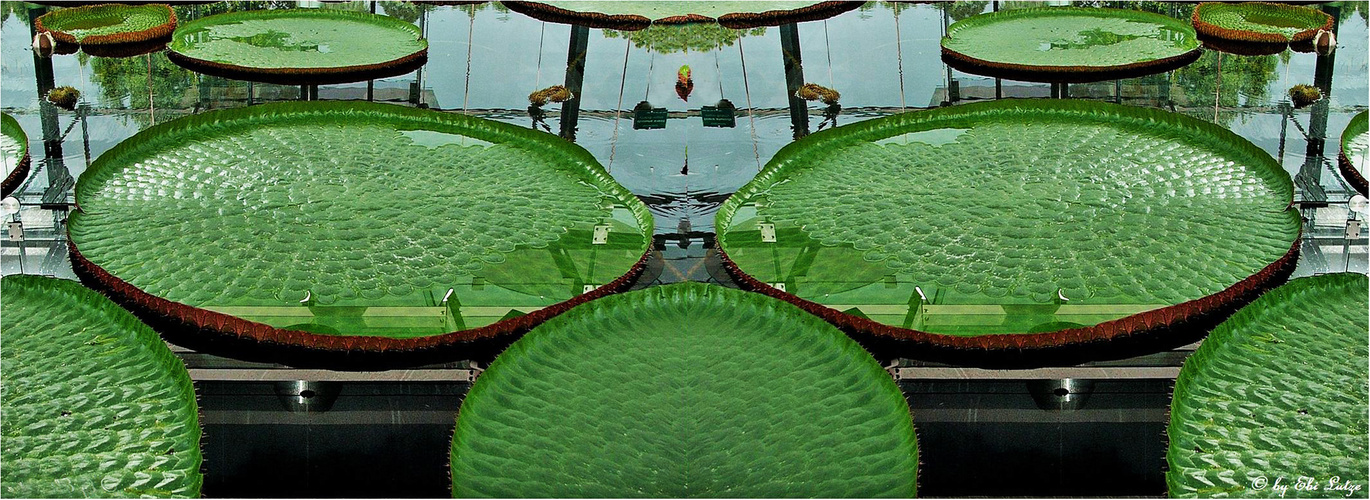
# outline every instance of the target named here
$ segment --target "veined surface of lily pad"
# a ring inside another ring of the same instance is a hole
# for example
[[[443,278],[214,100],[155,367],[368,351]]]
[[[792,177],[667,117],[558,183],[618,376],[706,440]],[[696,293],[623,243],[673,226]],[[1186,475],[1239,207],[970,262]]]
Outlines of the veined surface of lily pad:
[[[785,294],[844,312],[854,308],[874,322],[898,329],[886,332],[897,338],[921,335],[930,342],[957,342],[946,336],[988,336],[985,346],[1034,341],[1005,339],[990,334],[1019,334],[1059,321],[1099,327],[1064,331],[1050,343],[1103,338],[1174,321],[1215,305],[1192,302],[1241,289],[1275,278],[1273,268],[1291,265],[1300,229],[1298,213],[1288,208],[1293,192],[1290,176],[1262,150],[1224,129],[1176,114],[1104,103],[1007,100],[897,115],[816,133],[781,150],[758,176],[725,203],[717,218],[722,249],[748,279],[784,287]],[[1114,321],[1140,313],[1166,316],[1120,324]]]
[[[234,78],[277,83],[341,83],[402,74],[415,69],[426,60],[428,45],[417,26],[395,18],[373,14],[329,9],[281,9],[273,10],[236,12],[210,16],[185,23],[177,30],[169,47],[169,56],[175,62],[190,69]]]
[[[38,32],[49,31],[58,42],[88,45],[111,45],[144,42],[160,39],[164,40],[175,30],[177,23],[176,16],[169,6],[161,4],[138,5],[103,4],[66,8],[46,13],[34,21]]]
[[[1326,13],[1304,6],[1258,2],[1228,3],[1206,2],[1198,5],[1193,12],[1191,22],[1200,35],[1238,42],[1273,43],[1298,42],[1311,40],[1319,30],[1331,31],[1334,20]]]
[[[0,494],[6,497],[54,497],[58,498],[199,497],[202,480],[199,426],[195,390],[184,366],[150,328],[103,296],[72,281],[13,274],[0,280],[0,307],[2,316],[0,366],[5,379],[0,388],[0,435],[4,442],[0,462],[4,470]]]
[[[540,326],[515,343],[482,374],[462,403],[455,432],[451,461],[454,497],[912,497],[915,492],[917,449],[907,402],[887,372],[862,348],[829,324],[786,303],[756,294],[688,282],[612,296],[575,309]]]
[[[1341,136],[1341,151],[1339,155],[1339,165],[1343,175],[1351,186],[1363,195],[1367,195],[1367,189],[1370,185],[1364,176],[1367,170],[1368,157],[1370,157],[1370,135],[1367,118],[1367,112],[1363,111],[1353,117]]]
[[[0,161],[3,165],[3,181],[0,185],[0,197],[5,197],[21,186],[28,174],[30,159],[27,136],[18,123],[10,114],[0,114]]]
[[[1367,492],[1368,416],[1367,366],[1368,292],[1370,281],[1361,274],[1332,274],[1293,280],[1259,298],[1220,325],[1186,361],[1176,383],[1170,417],[1167,483],[1171,497],[1242,497],[1269,498],[1282,495],[1273,488],[1281,477],[1289,497],[1347,498]],[[1291,488],[1300,477],[1312,477],[1318,489]],[[1354,484],[1358,491],[1334,488]]]
[[[556,137],[493,121],[390,105],[342,102],[278,104],[200,114],[147,129],[101,156],[77,183],[76,194],[80,210],[69,219],[73,254],[87,278],[164,316],[193,317],[211,330],[307,346],[331,341],[324,334],[281,340],[283,333],[199,316],[205,309],[279,328],[304,322],[324,325],[351,336],[413,341],[375,343],[375,349],[404,349],[491,336],[492,332],[459,333],[532,312],[542,315],[593,288],[614,286],[636,267],[649,244],[652,225],[644,205],[609,177],[588,152]],[[367,348],[368,344],[334,337],[330,349]]]
[[[970,17],[951,25],[942,41],[944,60],[965,71],[1032,81],[1093,81],[1135,76],[1166,71],[1188,64],[1198,58],[1200,48],[1194,29],[1184,21],[1153,13],[1115,9],[1053,7],[1009,10]]]

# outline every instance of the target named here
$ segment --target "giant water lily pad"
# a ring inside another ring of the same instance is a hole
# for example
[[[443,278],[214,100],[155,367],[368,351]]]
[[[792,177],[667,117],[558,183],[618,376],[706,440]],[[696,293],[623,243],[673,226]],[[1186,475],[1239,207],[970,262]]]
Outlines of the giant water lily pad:
[[[1167,483],[1171,497],[1244,497],[1267,498],[1279,496],[1340,498],[1363,496],[1367,490],[1366,471],[1370,394],[1367,390],[1368,322],[1367,277],[1359,274],[1335,274],[1293,280],[1256,300],[1218,327],[1185,363],[1176,383],[1170,417]],[[1318,489],[1292,487],[1304,477],[1311,478]],[[1285,492],[1275,489],[1281,481]]]
[[[1363,195],[1367,195],[1370,186],[1364,176],[1367,169],[1368,157],[1370,157],[1370,133],[1367,126],[1367,112],[1363,111],[1353,117],[1341,136],[1341,150],[1339,154],[1339,166],[1344,177],[1352,187]]]
[[[199,497],[202,480],[196,393],[184,366],[150,328],[106,298],[71,281],[14,274],[0,280],[0,313],[2,317],[0,363],[5,382],[0,385],[0,434],[4,442],[0,458],[5,473],[0,481],[0,495],[8,498],[39,497],[64,498]]]
[[[87,46],[136,44],[167,39],[177,27],[177,19],[171,8],[163,4],[139,5],[103,4],[60,9],[44,14],[34,21],[37,32],[50,32],[57,42]]]
[[[0,197],[7,197],[22,185],[29,172],[30,159],[27,136],[18,123],[10,114],[0,114],[0,161],[3,165],[3,182],[0,182]]]
[[[376,103],[285,103],[201,114],[149,128],[100,156],[75,187],[78,210],[68,222],[75,266],[83,278],[153,320],[171,318],[203,336],[251,339],[316,351],[378,352],[460,348],[464,356],[497,351],[532,325],[579,302],[626,286],[647,249],[653,225],[644,205],[609,177],[588,152],[559,138],[523,128],[460,115]],[[294,332],[282,328],[305,323],[326,326],[342,335]],[[174,341],[194,342],[197,335],[183,335]],[[168,326],[169,335],[188,329]]]
[[[585,1],[576,0],[543,2],[507,1],[502,3],[511,9],[545,21],[582,25],[597,28],[639,30],[653,24],[675,24],[699,22],[717,22],[728,28],[748,28],[823,19],[860,7],[862,2],[836,1],[813,2],[809,1],[734,1],[712,2],[650,1]]]
[[[1218,314],[1285,277],[1293,263],[1300,226],[1297,212],[1289,208],[1293,191],[1290,178],[1267,153],[1225,129],[1173,113],[1104,103],[1008,100],[896,115],[818,133],[781,149],[760,175],[726,202],[717,216],[721,245],[740,279],[754,288],[806,304],[806,308],[914,357],[931,355],[917,346],[1010,354],[1042,348],[1105,346],[1104,339],[1165,332],[1168,327]],[[1038,326],[1065,322],[1087,326],[1042,333]]]
[[[1159,14],[1115,9],[1057,7],[1018,9],[977,15],[952,24],[941,42],[944,60],[958,69],[972,73],[1030,81],[1063,82],[1086,82],[1130,77],[1167,71],[1189,64],[1200,56],[1200,48],[1194,29],[1183,21]]]
[[[172,61],[191,70],[231,78],[283,84],[311,84],[342,83],[399,75],[415,70],[426,62],[428,45],[417,26],[396,18],[366,13],[329,9],[282,9],[276,10],[235,12],[210,16],[183,24],[175,33],[168,54]]]
[[[907,402],[891,378],[868,353],[829,324],[779,300],[721,287],[687,283],[647,289],[602,299],[545,323],[511,346],[479,378],[462,403],[454,437],[451,462],[454,496],[623,498],[628,497],[912,497],[915,492],[917,449]]]
[[[1220,42],[1282,45],[1287,43],[1311,41],[1319,31],[1332,31],[1334,21],[1330,15],[1312,8],[1302,6],[1260,2],[1226,3],[1206,2],[1198,5],[1193,11],[1191,22],[1200,35]],[[1228,52],[1225,45],[1218,46]]]

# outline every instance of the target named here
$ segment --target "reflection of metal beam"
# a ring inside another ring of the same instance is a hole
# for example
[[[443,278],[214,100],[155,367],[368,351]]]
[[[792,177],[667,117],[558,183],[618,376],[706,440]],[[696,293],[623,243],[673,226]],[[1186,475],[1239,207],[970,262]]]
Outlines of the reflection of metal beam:
[[[791,23],[780,26],[781,43],[790,115],[795,140],[808,135],[808,112],[807,103],[795,94],[804,83],[804,79],[797,24]]]
[[[589,28],[585,26],[575,25],[571,31],[566,77],[564,85],[572,94],[572,98],[563,102],[560,117],[560,136],[574,142],[577,128],[584,76],[585,61],[588,47]]]
[[[1320,55],[1316,58],[1314,84],[1324,96],[1312,106],[1310,120],[1307,132],[1307,146],[1304,163],[1296,177],[1296,184],[1304,189],[1304,203],[1313,202],[1314,206],[1326,204],[1327,196],[1321,185],[1328,118],[1331,96],[1335,51],[1326,55]],[[1341,8],[1334,6],[1326,6],[1322,9],[1337,20]],[[1337,24],[1333,23],[1332,31],[1335,39]]]

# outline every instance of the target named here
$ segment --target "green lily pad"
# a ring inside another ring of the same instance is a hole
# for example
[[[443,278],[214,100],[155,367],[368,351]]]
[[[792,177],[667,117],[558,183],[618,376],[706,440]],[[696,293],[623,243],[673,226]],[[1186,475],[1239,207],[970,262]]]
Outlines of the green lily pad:
[[[1311,40],[1319,30],[1332,31],[1333,20],[1330,15],[1308,7],[1293,5],[1257,2],[1231,3],[1206,2],[1200,4],[1194,9],[1191,21],[1198,33],[1202,36],[1237,42],[1273,43],[1301,42]]]
[[[286,84],[343,83],[403,74],[418,68],[426,61],[428,45],[417,26],[392,17],[333,9],[279,9],[236,12],[209,16],[186,23],[176,30],[168,54],[172,61],[191,70],[232,78]]]
[[[145,42],[167,38],[176,29],[177,21],[175,14],[168,5],[160,4],[138,5],[102,4],[61,9],[46,13],[35,20],[35,29],[39,32],[50,32],[58,42],[86,45],[114,45]]]
[[[1367,190],[1370,186],[1365,177],[1368,160],[1370,156],[1370,135],[1367,124],[1367,112],[1363,111],[1354,116],[1342,133],[1341,140],[1341,150],[1339,154],[1339,166],[1344,177],[1352,187],[1363,195],[1367,195]]]
[[[206,309],[280,329],[305,322],[332,327],[346,336],[398,341],[376,343],[377,349],[397,349],[403,342],[491,325],[513,308],[528,312],[582,297],[586,285],[604,286],[633,271],[650,243],[653,224],[644,204],[610,178],[587,151],[559,138],[519,127],[461,115],[362,102],[314,102],[274,104],[199,114],[146,129],[100,157],[80,179],[75,190],[80,210],[70,215],[69,230],[78,270],[90,282],[135,305],[178,318],[201,318]],[[252,325],[199,320],[215,333],[249,335]],[[307,347],[330,340],[321,334],[288,341],[272,330],[260,336]],[[609,226],[608,241],[595,245],[592,234],[596,226]],[[174,302],[138,301],[144,294]]]
[[[613,296],[573,310],[537,328],[512,345],[478,379],[462,403],[453,440],[451,465],[454,497],[731,497],[912,497],[915,492],[917,448],[907,402],[893,380],[866,351],[835,328],[791,305],[761,295],[687,282]]]
[[[0,496],[74,498],[199,497],[202,480],[199,424],[195,391],[186,369],[150,328],[103,296],[72,281],[14,274],[0,279],[0,307],[4,318],[0,366],[5,378],[0,390],[0,435],[5,443],[0,454],[4,475],[0,482]]]
[[[1081,82],[1107,80],[1163,72],[1186,65],[1200,57],[1200,48],[1194,29],[1183,21],[1159,14],[1116,9],[1053,7],[1018,9],[978,15],[951,24],[941,42],[944,60],[963,71],[1030,81]]]
[[[507,1],[502,3],[511,9],[545,21],[569,23],[598,28],[639,30],[653,24],[674,24],[698,22],[718,22],[728,28],[747,28],[828,18],[861,6],[861,2],[829,1],[822,2],[802,1],[734,1],[712,2],[650,1],[585,1],[576,0],[539,2]]]
[[[21,186],[28,174],[30,161],[27,136],[18,123],[12,116],[6,113],[0,113],[0,160],[3,164],[3,181],[0,185],[0,198],[6,197]]]
[[[1272,268],[1288,264],[1300,230],[1299,215],[1289,207],[1293,189],[1289,175],[1264,151],[1223,128],[1163,111],[1092,102],[1006,100],[903,114],[818,132],[781,150],[758,176],[725,203],[717,216],[720,246],[748,279],[785,284],[787,295],[842,310],[859,305],[878,324],[955,336],[1029,332],[1036,325],[1058,322],[1098,325],[1152,309],[1182,304],[1226,291],[1253,276],[1274,281]],[[767,242],[762,225],[774,226],[775,242]],[[1022,308],[1034,304],[1061,308]]]
[[[1289,497],[1342,498],[1363,495],[1367,490],[1366,471],[1370,463],[1367,447],[1370,397],[1366,383],[1370,374],[1366,336],[1370,323],[1367,319],[1367,276],[1356,274],[1333,274],[1293,280],[1261,297],[1221,324],[1185,363],[1176,383],[1170,418],[1167,483],[1171,497],[1284,497],[1274,486],[1281,479]],[[1301,476],[1313,479],[1316,490],[1292,488]],[[1334,488],[1337,483],[1358,485],[1356,493]]]

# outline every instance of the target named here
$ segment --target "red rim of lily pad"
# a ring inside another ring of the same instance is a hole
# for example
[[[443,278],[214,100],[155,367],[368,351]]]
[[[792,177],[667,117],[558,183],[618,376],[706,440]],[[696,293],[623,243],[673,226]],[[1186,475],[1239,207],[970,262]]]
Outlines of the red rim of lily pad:
[[[727,273],[744,289],[784,300],[822,318],[847,333],[881,359],[908,358],[944,361],[960,364],[991,367],[1020,367],[1074,364],[1090,360],[1129,357],[1196,341],[1230,315],[1265,292],[1286,282],[1296,266],[1300,243],[1297,238],[1286,254],[1257,273],[1217,293],[1197,299],[1090,326],[1033,334],[1002,334],[971,336],[946,335],[892,326],[842,312],[777,289],[746,274],[719,248],[718,255]]]
[[[629,289],[645,271],[653,251],[648,243],[641,257],[617,278],[590,291],[516,317],[503,319],[485,326],[434,335],[406,338],[352,335],[328,335],[281,328],[177,302],[144,291],[85,257],[69,233],[67,240],[73,270],[83,284],[106,295],[153,327],[172,343],[200,351],[247,360],[277,362],[291,365],[347,370],[367,370],[407,367],[464,360],[489,361],[532,328],[582,303]],[[446,123],[481,120],[478,138],[509,141],[547,141],[541,144],[589,167],[587,182],[612,181],[588,152],[565,141],[544,140],[547,134],[497,122],[391,105],[340,102],[336,103],[311,103],[307,108],[325,112],[330,109],[380,111],[414,119],[439,119]],[[219,111],[216,116],[198,115],[157,125],[140,133],[155,134],[274,112],[271,108],[303,107],[301,102]],[[620,196],[630,196],[624,187],[602,185],[607,191],[617,191]],[[650,228],[650,219],[639,222]],[[646,214],[645,204],[639,211]]]
[[[1254,43],[1264,43],[1285,45],[1290,43],[1311,41],[1318,31],[1332,31],[1335,20],[1331,16],[1319,11],[1305,7],[1261,2],[1248,2],[1241,5],[1265,6],[1262,8],[1287,9],[1301,9],[1320,14],[1325,19],[1321,26],[1301,31],[1290,37],[1273,33],[1263,33],[1254,31],[1230,29],[1206,22],[1201,17],[1202,10],[1222,3],[1206,2],[1200,4],[1194,8],[1191,18],[1191,22],[1198,33],[1203,36],[1235,42]]]
[[[647,251],[627,273],[609,283],[565,301],[517,317],[499,321],[491,325],[439,335],[401,339],[382,337],[328,335],[283,329],[172,301],[146,293],[86,259],[68,237],[68,246],[74,271],[85,285],[103,293],[153,327],[172,343],[199,350],[249,359],[272,360],[296,366],[326,366],[333,369],[359,370],[422,365],[464,359],[488,361],[532,328],[580,304],[629,289],[646,268],[651,251]]]
[[[1127,358],[1181,346],[1199,340],[1229,316],[1267,291],[1285,283],[1295,270],[1301,246],[1301,227],[1285,253],[1253,274],[1217,292],[1195,299],[1092,325],[1040,333],[1015,333],[962,336],[936,333],[888,325],[831,308],[776,288],[747,274],[726,253],[722,244],[716,248],[723,270],[742,288],[784,300],[822,318],[850,335],[879,359],[907,358],[993,368],[1015,368],[1070,365],[1090,361]],[[1186,126],[1227,137],[1237,137],[1232,132],[1210,123],[1169,115],[1157,110],[1141,110],[1155,120],[1184,120]],[[741,202],[730,199],[719,212],[717,226],[723,228]],[[977,106],[1004,107],[1016,105],[1005,100]],[[1241,147],[1255,153],[1267,155],[1247,141]],[[868,127],[878,123],[873,120],[862,124]],[[1292,185],[1289,202],[1292,206]]]
[[[127,6],[127,4],[116,3],[112,4],[104,3],[102,4],[86,5],[49,12],[37,18],[34,22],[35,30],[40,33],[45,32],[51,33],[55,41],[65,44],[78,44],[82,46],[114,46],[126,44],[144,43],[169,40],[177,25],[177,17],[169,5],[163,4],[149,4],[146,6],[164,8],[169,20],[162,24],[143,30],[114,33],[102,35],[89,35],[78,41],[75,36],[69,33],[52,29],[45,25],[44,20],[64,12],[91,10],[113,6]]]
[[[10,172],[0,184],[0,198],[7,197],[21,187],[28,175],[30,168],[31,158],[26,136],[16,120],[8,114],[4,114],[2,118],[4,122],[4,128],[8,131],[7,135],[13,135],[15,140],[23,142],[24,151],[14,170]]]
[[[26,152],[20,160],[15,169],[0,184],[0,198],[7,197],[20,187],[29,174],[31,160],[30,155]]]
[[[1139,77],[1177,69],[1194,62],[1201,56],[1202,49],[1197,45],[1191,50],[1167,57],[1110,66],[1038,65],[985,60],[948,48],[944,39],[941,48],[942,60],[955,69],[968,73],[1022,81],[1064,83],[1083,83]],[[1026,16],[1079,15],[1115,16],[1125,18],[1134,18],[1183,25],[1183,21],[1178,21],[1163,15],[1137,11],[1103,8],[1047,7],[1041,8],[1022,9],[983,14],[957,22],[948,31],[949,38],[959,25],[969,26],[994,22],[999,19],[1010,19]]]
[[[653,24],[679,24],[716,22],[726,28],[743,29],[825,19],[859,7],[864,3],[859,1],[825,1],[796,9],[730,13],[715,18],[698,14],[688,14],[655,19],[635,14],[609,14],[568,10],[541,2],[521,1],[506,1],[502,3],[511,10],[544,21],[585,26],[593,28],[632,31],[644,29]]]
[[[178,52],[175,43],[167,51],[168,58],[175,64],[199,73],[232,79],[286,85],[315,85],[349,83],[402,75],[415,71],[427,63],[428,47],[426,40],[422,49],[392,60],[368,64],[320,67],[279,67],[245,66],[196,58]],[[339,10],[291,9],[290,10],[244,11],[213,15],[188,22],[181,29],[193,29],[201,25],[217,22],[225,23],[256,17],[279,17],[296,15],[349,17],[363,21],[372,19],[405,29],[419,35],[418,28],[408,23],[387,16]]]

